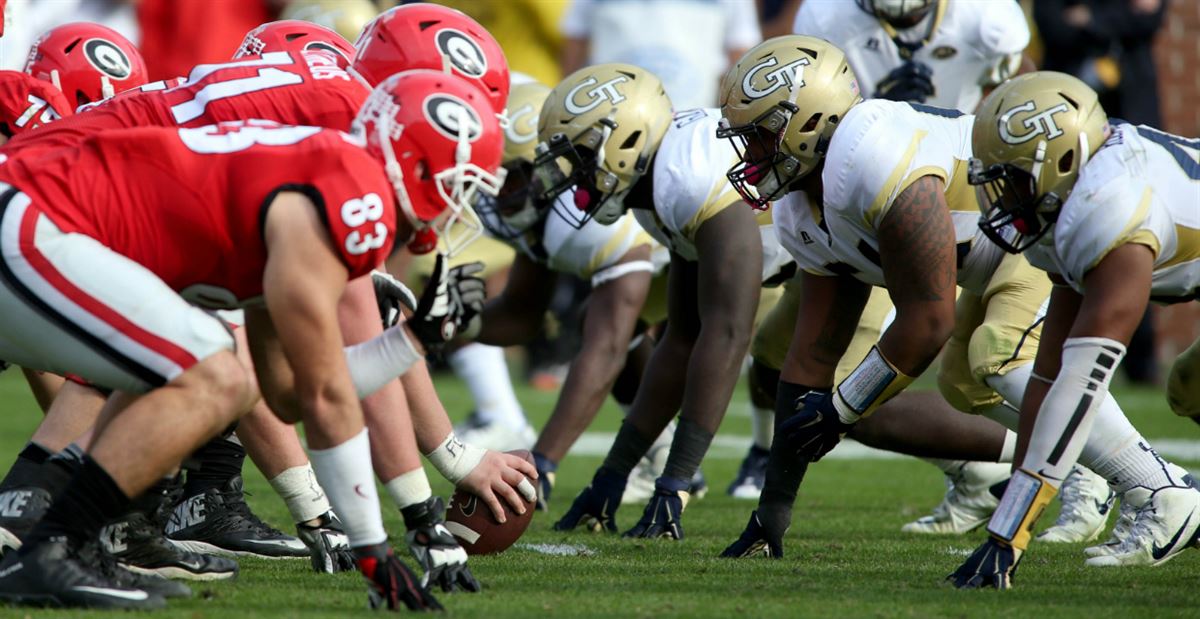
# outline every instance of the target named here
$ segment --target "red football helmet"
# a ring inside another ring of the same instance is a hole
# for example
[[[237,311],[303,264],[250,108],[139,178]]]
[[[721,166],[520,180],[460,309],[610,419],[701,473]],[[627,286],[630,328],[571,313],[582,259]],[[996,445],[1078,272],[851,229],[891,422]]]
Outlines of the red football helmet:
[[[69,102],[76,107],[110,98],[119,92],[144,85],[148,79],[145,63],[140,53],[132,43],[112,29],[93,23],[70,23],[55,28],[42,35],[31,48],[24,71],[38,79],[52,83],[63,92]]]
[[[499,173],[504,141],[499,122],[482,93],[465,79],[437,71],[413,70],[393,75],[375,88],[357,115],[352,131],[365,141],[367,149],[384,164],[386,173],[394,188],[400,209],[417,232],[431,228],[440,238],[447,253],[453,255],[478,236],[482,228],[470,205],[478,191],[495,197],[503,183],[503,172]]]
[[[500,45],[484,27],[462,12],[432,3],[422,2],[398,6],[383,13],[367,24],[355,45],[357,50],[352,67],[374,86],[397,72],[415,69],[428,69],[450,73],[466,78],[480,87],[496,113],[503,113],[510,88],[509,68]]]
[[[339,65],[343,68],[348,67],[355,54],[355,48],[348,41],[332,30],[310,22],[298,20],[280,20],[265,23],[248,32],[232,58],[236,59],[250,55],[261,55],[267,52],[287,51],[292,52],[315,49],[333,52],[339,59]]]

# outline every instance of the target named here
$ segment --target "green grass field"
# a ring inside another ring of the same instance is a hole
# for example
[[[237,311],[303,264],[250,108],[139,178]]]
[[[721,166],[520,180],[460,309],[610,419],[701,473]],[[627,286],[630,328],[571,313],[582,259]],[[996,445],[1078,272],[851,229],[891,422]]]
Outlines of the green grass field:
[[[599,457],[570,457],[561,466],[551,514],[537,514],[522,543],[586,545],[588,556],[550,556],[519,547],[497,556],[471,559],[471,567],[486,589],[480,594],[440,595],[449,613],[463,617],[605,616],[638,617],[993,617],[1200,616],[1200,552],[1190,551],[1163,567],[1104,570],[1083,566],[1082,545],[1035,545],[1020,567],[1016,591],[957,592],[942,580],[983,537],[929,538],[900,534],[899,527],[935,506],[943,491],[940,472],[916,460],[831,460],[815,465],[804,484],[783,560],[726,561],[715,557],[741,531],[752,505],[722,495],[739,462],[731,458],[705,460],[704,469],[713,487],[709,497],[690,506],[684,519],[687,538],[684,542],[624,540],[616,537],[556,533],[549,529],[599,464]],[[366,592],[358,574],[316,575],[305,562],[243,560],[239,579],[231,583],[193,585],[195,598],[174,602],[158,615],[192,619],[226,617],[342,617],[366,611]],[[41,417],[16,371],[0,375],[0,466],[7,467]],[[1170,415],[1160,392],[1124,388],[1117,393],[1138,426],[1149,438],[1200,439],[1200,427]],[[261,476],[247,464],[246,477],[252,507],[266,519],[287,530],[288,513]],[[438,377],[439,391],[452,414],[464,416],[470,405],[462,387],[454,378]],[[536,427],[545,421],[554,396],[523,388],[518,392]],[[749,435],[744,392],[737,393],[721,434]],[[98,612],[58,612],[0,607],[0,617],[104,617]],[[403,525],[396,510],[385,508],[385,521],[394,541],[402,546]],[[594,430],[616,431],[619,415],[612,405],[601,416]],[[640,517],[641,507],[625,506],[617,517],[623,530]],[[448,484],[435,482],[435,492],[448,493]]]

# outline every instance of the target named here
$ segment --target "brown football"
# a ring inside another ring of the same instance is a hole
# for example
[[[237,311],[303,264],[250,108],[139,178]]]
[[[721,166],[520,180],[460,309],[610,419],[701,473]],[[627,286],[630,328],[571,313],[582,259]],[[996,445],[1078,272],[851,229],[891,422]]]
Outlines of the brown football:
[[[532,520],[535,504],[531,502],[527,503],[524,516],[516,514],[505,499],[500,498],[507,520],[504,524],[499,523],[485,503],[474,495],[458,489],[451,497],[446,516],[446,527],[459,541],[468,554],[473,555],[491,554],[501,552],[513,545],[523,534]],[[519,456],[533,464],[532,454],[526,450],[515,450],[506,453]]]

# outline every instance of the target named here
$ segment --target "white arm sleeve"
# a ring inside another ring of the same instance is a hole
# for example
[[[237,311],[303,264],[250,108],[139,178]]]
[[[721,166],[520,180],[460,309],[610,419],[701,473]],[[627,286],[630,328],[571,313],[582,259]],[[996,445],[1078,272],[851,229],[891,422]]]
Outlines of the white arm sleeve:
[[[415,363],[423,358],[410,341],[402,323],[388,329],[371,340],[343,348],[348,368],[359,399],[369,396],[389,382],[405,373]]]

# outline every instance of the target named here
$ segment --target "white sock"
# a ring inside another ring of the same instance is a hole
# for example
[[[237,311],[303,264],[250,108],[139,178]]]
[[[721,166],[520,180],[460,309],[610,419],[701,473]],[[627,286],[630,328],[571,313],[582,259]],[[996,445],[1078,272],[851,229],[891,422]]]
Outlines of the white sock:
[[[400,509],[428,500],[432,495],[430,484],[423,468],[418,467],[393,479],[385,484],[385,488],[393,500]]]
[[[753,444],[758,447],[765,450],[769,450],[773,441],[774,423],[775,414],[773,409],[760,408],[751,404],[752,420],[752,430]]]
[[[478,418],[487,423],[499,422],[515,430],[523,430],[528,424],[514,391],[502,348],[475,343],[471,343],[450,354],[448,360],[455,373],[466,383],[474,401]]]
[[[355,548],[383,543],[387,538],[383,526],[371,460],[368,433],[365,427],[359,434],[337,446],[326,449],[310,449],[310,459],[318,480],[325,489],[350,541],[350,545]]]
[[[295,523],[309,522],[331,510],[329,500],[318,482],[311,465],[307,464],[290,468],[269,480],[270,485],[284,501]]]
[[[998,423],[1009,430],[1014,432],[1019,429],[1019,411],[1011,405],[1006,402],[1002,402],[997,405],[984,410],[980,412],[981,415]],[[1023,386],[1021,390],[1023,393]]]
[[[967,462],[963,460],[950,460],[934,458],[918,458],[936,467],[945,474],[950,475],[959,471]]]
[[[1011,463],[1014,458],[1018,437],[1016,433],[1010,430],[1006,432],[1000,456],[997,460],[998,463]]]

